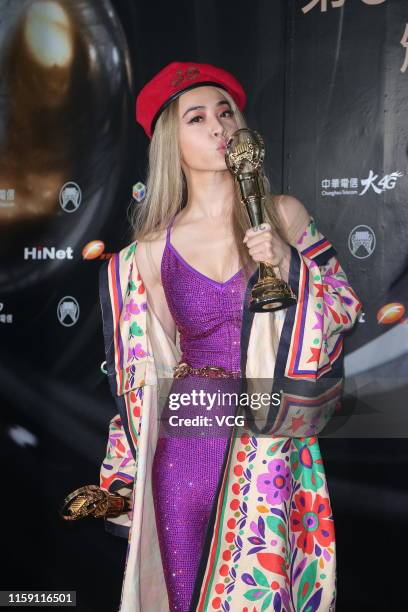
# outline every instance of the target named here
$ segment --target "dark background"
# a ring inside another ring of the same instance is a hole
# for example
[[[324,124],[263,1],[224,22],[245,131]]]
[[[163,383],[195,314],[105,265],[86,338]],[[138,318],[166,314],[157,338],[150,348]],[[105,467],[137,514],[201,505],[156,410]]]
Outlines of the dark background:
[[[115,409],[101,365],[104,359],[97,279],[100,260],[83,261],[80,250],[91,240],[103,239],[106,252],[115,252],[132,241],[128,218],[133,183],[145,180],[147,138],[134,120],[134,97],[143,85],[170,60],[207,62],[224,67],[237,76],[248,92],[247,123],[263,135],[267,146],[266,167],[274,191],[296,195],[316,218],[320,230],[333,242],[352,285],[363,302],[365,322],[360,321],[347,339],[345,369],[351,389],[363,389],[357,401],[347,399],[346,405],[368,409],[375,402],[386,414],[404,406],[408,348],[406,320],[380,326],[375,315],[380,307],[393,301],[407,306],[407,190],[408,72],[401,72],[406,52],[401,42],[408,16],[405,0],[385,0],[374,6],[362,0],[346,0],[341,8],[323,0],[304,14],[307,0],[197,1],[75,0],[58,3],[68,12],[75,31],[76,61],[64,104],[51,111],[39,79],[57,80],[55,74],[40,74],[24,65],[23,45],[18,28],[34,1],[0,1],[1,84],[0,89],[0,188],[16,187],[15,209],[0,208],[0,313],[13,313],[12,323],[0,323],[1,434],[3,555],[1,589],[75,589],[80,612],[118,609],[126,542],[104,532],[102,522],[90,520],[67,525],[57,517],[64,495],[83,484],[97,482],[107,439],[108,423]],[[366,428],[360,438],[338,430],[320,440],[335,519],[338,568],[338,611],[404,610],[408,603],[405,585],[405,553],[408,500],[406,488],[407,451],[405,422],[397,420],[392,433]],[[76,181],[82,188],[82,205],[71,215],[64,212],[57,201],[45,211],[38,188],[26,191],[33,171],[44,178],[57,169],[65,181]],[[357,176],[360,191],[371,170],[381,178],[399,170],[402,174],[392,188],[351,195],[322,196],[322,180]],[[376,234],[376,249],[364,260],[353,256],[348,247],[348,235],[357,225],[368,225]],[[25,246],[73,247],[73,260],[35,261],[23,260]],[[57,303],[65,295],[77,298],[81,315],[73,327],[62,327],[57,318]],[[20,204],[18,193],[27,193],[37,213],[12,217]],[[96,47],[96,69],[91,70],[89,43]]]

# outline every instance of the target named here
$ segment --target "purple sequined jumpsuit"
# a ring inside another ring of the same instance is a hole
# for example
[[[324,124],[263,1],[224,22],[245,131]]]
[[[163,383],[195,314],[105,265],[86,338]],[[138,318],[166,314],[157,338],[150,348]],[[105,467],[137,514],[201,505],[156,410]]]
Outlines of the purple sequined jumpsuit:
[[[177,410],[170,409],[168,400],[161,415],[161,428],[166,421],[166,433],[159,435],[152,471],[153,496],[160,548],[171,611],[188,612],[203,550],[207,527],[222,471],[232,427],[215,423],[215,415],[234,415],[237,407],[225,401],[216,401],[209,411],[202,403],[195,406],[180,406]],[[194,367],[216,365],[232,371],[240,371],[240,334],[243,302],[246,284],[243,268],[224,283],[216,282],[190,266],[175,249],[169,240],[172,221],[167,229],[167,237],[161,265],[162,282],[169,309],[180,333],[181,360]],[[184,378],[174,379],[169,393],[191,393],[192,389],[205,391],[212,394],[213,398],[220,397],[219,392],[239,392],[239,378],[210,379],[200,376],[190,375]],[[175,415],[181,417],[207,416],[213,420],[212,426],[188,427],[168,426],[168,418]]]

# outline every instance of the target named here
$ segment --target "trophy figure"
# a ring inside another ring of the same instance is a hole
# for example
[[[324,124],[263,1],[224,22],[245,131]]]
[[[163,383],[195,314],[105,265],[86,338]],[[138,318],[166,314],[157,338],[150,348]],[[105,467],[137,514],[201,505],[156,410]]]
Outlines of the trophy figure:
[[[263,223],[263,203],[265,195],[261,174],[265,150],[263,139],[257,132],[248,128],[242,128],[235,131],[228,140],[225,153],[226,165],[239,184],[241,201],[246,207],[252,227],[258,226]],[[259,262],[259,277],[252,289],[249,309],[253,312],[268,312],[280,310],[296,303],[297,298],[287,283],[276,275],[271,264],[267,262]]]
[[[65,498],[59,513],[64,520],[75,520],[89,516],[96,518],[103,517],[108,517],[113,518],[130,510],[131,504],[129,499],[116,493],[111,493],[95,485],[86,485],[74,491]]]

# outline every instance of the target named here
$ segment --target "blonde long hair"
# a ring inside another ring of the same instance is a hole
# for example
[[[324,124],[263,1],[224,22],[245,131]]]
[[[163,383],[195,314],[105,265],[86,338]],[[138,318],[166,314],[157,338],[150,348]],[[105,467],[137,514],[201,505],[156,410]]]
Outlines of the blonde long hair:
[[[186,206],[188,197],[186,180],[181,165],[181,156],[178,137],[178,111],[179,97],[162,112],[157,121],[149,147],[148,170],[146,185],[146,195],[143,201],[134,207],[132,215],[133,239],[148,242],[155,239],[167,226],[175,215]],[[238,184],[234,180],[236,205],[233,206],[232,219],[233,232],[241,266],[243,266],[247,279],[253,271],[253,261],[243,240],[245,233],[251,226],[246,207],[241,203]],[[264,219],[286,240],[277,212],[275,196],[270,192],[270,186],[268,178],[263,174],[265,192]],[[245,119],[232,98],[225,90],[216,88],[228,101],[232,109],[239,128],[246,127]]]

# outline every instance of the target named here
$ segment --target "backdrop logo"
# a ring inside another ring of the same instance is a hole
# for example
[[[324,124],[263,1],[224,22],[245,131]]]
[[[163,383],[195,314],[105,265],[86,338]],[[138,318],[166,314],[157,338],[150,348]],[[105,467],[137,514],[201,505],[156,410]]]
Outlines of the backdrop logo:
[[[400,42],[400,43],[405,49],[405,56],[403,64],[400,69],[401,72],[405,72],[408,66],[408,23],[406,23],[404,33]]]
[[[140,181],[133,185],[132,191],[132,195],[134,199],[138,202],[141,202],[144,198],[146,194],[146,186]]]
[[[360,259],[364,259],[370,256],[375,251],[376,239],[374,231],[368,225],[359,225],[352,229],[349,235],[348,243],[349,249],[353,256]]]
[[[105,246],[104,242],[100,240],[93,240],[86,244],[82,251],[82,255],[84,260],[92,260],[97,259],[101,260],[110,259],[114,253],[104,253]]]
[[[15,190],[13,189],[1,189],[0,187],[0,208],[6,208],[13,207],[15,203]]]
[[[369,175],[366,179],[362,179],[361,182],[364,188],[358,195],[363,195],[371,188],[375,193],[379,194],[387,190],[394,189],[396,184],[397,179],[403,176],[403,173],[399,171],[395,171],[390,174],[386,174],[381,179],[377,181],[379,175],[375,174],[371,169]]]
[[[13,321],[13,315],[11,314],[7,314],[3,312],[4,307],[4,303],[1,303],[0,301],[0,324],[8,323],[12,323]]]
[[[79,207],[81,203],[82,197],[82,193],[80,187],[76,183],[71,181],[64,184],[61,189],[59,195],[59,202],[61,207],[65,212],[70,213],[75,212]]]
[[[44,260],[49,259],[53,260],[57,259],[61,260],[66,259],[73,259],[73,250],[71,247],[67,247],[64,249],[57,249],[54,247],[24,247],[24,259],[27,260],[31,259],[34,260]]]
[[[305,14],[317,6],[321,7],[320,8],[320,12],[326,12],[328,7],[328,0],[310,0],[307,4],[303,6],[301,10]],[[344,7],[346,0],[331,0],[330,3],[332,8],[339,8]],[[387,0],[362,0],[363,3],[370,6],[374,6],[382,4]]]
[[[380,194],[387,190],[394,189],[398,179],[404,175],[401,171],[395,171],[390,174],[385,175],[379,179],[379,175],[374,173],[370,168],[369,174],[367,178],[359,178],[355,177],[349,178],[326,178],[321,181],[322,190],[320,195],[325,196],[357,195],[362,196],[370,190],[377,194]]]
[[[387,325],[395,323],[401,320],[405,313],[405,307],[402,303],[396,302],[392,302],[382,306],[378,311],[376,316],[378,324]]]
[[[57,309],[57,314],[59,322],[64,326],[69,327],[74,325],[78,321],[80,310],[79,305],[77,301],[74,297],[70,296],[65,296],[59,301]]]

